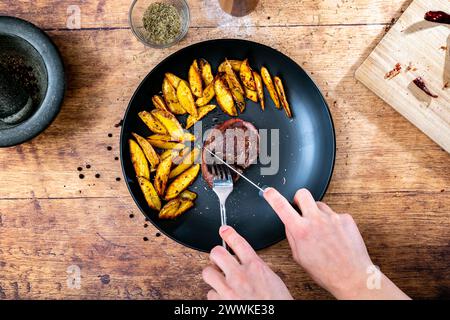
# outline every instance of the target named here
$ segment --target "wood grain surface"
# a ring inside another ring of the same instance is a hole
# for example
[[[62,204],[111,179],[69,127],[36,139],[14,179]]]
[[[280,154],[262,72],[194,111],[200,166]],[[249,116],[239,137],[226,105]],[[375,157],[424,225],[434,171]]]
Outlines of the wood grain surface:
[[[443,148],[450,153],[450,92],[449,88],[450,82],[450,29],[447,25],[424,21],[425,13],[432,10],[439,11],[444,11],[450,8],[449,0],[415,0],[408,8],[362,65],[357,70],[354,76],[420,129]],[[419,89],[413,82],[419,76],[423,79],[430,91],[437,96],[433,98]],[[386,77],[396,65],[400,65],[399,73],[393,73],[391,77]]]
[[[244,18],[233,18],[221,12],[216,1],[189,1],[192,21],[188,35],[181,43],[169,49],[157,50],[146,48],[134,38],[127,24],[128,1],[27,1],[0,1],[0,12],[28,19],[46,30],[59,47],[65,62],[68,78],[68,89],[63,107],[57,119],[42,135],[23,145],[0,150],[0,299],[90,299],[204,299],[208,288],[201,280],[201,270],[208,262],[208,256],[184,247],[158,234],[157,230],[146,222],[129,195],[122,178],[120,163],[116,159],[119,148],[119,122],[135,89],[143,78],[161,59],[189,44],[212,38],[245,38],[271,46],[285,53],[306,69],[321,88],[329,104],[336,127],[337,143],[336,167],[325,201],[338,211],[351,213],[358,224],[374,262],[413,298],[450,298],[450,155],[354,78],[354,73],[384,35],[391,24],[409,4],[409,0],[390,0],[260,1],[256,11]],[[259,253],[286,282],[297,299],[333,298],[312,281],[292,260],[287,242],[284,241]],[[69,29],[66,23],[69,5],[78,5],[81,13],[81,29]],[[79,289],[67,285],[68,269],[77,265],[82,273]]]

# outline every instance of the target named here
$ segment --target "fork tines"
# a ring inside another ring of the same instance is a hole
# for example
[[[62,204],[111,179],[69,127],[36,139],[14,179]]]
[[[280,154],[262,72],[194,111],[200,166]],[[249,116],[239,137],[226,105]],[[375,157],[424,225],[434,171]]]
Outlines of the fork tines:
[[[211,173],[213,174],[215,182],[220,180],[225,181],[232,181],[232,176],[230,170],[227,166],[218,164],[215,164],[211,166]]]

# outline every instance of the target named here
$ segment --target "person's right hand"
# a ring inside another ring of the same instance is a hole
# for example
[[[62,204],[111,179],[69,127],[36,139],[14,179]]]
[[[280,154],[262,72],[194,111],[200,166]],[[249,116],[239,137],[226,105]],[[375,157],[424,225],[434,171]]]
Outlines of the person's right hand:
[[[373,298],[390,299],[407,299],[408,297],[380,272],[380,288],[369,288],[366,281],[370,275],[366,270],[375,270],[360,233],[352,217],[348,214],[337,214],[328,206],[321,202],[316,202],[308,190],[302,189],[297,192],[294,198],[295,204],[301,209],[301,216],[278,191],[272,188],[267,188],[264,192],[264,197],[272,207],[285,225],[287,238],[291,247],[294,259],[305,269],[318,284],[339,299],[369,299]]]

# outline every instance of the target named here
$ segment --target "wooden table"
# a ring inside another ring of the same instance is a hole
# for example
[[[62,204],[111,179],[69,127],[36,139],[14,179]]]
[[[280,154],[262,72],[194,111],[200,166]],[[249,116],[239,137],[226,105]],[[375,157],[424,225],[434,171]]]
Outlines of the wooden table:
[[[221,12],[215,0],[189,1],[192,19],[188,35],[180,44],[165,50],[147,49],[133,37],[127,22],[128,9],[131,1],[55,0],[17,1],[0,1],[0,13],[24,18],[45,29],[59,46],[65,61],[68,78],[68,90],[62,110],[55,122],[39,137],[20,146],[0,150],[0,299],[27,298],[140,299],[204,298],[208,288],[201,280],[201,270],[208,262],[208,256],[184,247],[163,236],[145,220],[134,204],[123,181],[115,181],[122,176],[118,157],[120,128],[115,125],[120,121],[131,95],[144,76],[163,58],[189,44],[212,38],[245,38],[271,46],[290,56],[308,71],[324,92],[335,122],[337,138],[337,156],[334,176],[325,200],[338,211],[351,213],[359,225],[374,263],[413,298],[450,298],[450,156],[401,116],[354,79],[354,72],[410,2],[406,0],[281,0],[261,1],[254,13],[239,20]],[[332,297],[315,284],[292,260],[287,242],[284,241],[259,253],[285,281],[295,297],[301,299]],[[69,29],[66,23],[69,5],[78,5],[81,10],[81,29]],[[80,289],[67,285],[69,266],[79,266],[81,273]],[[85,178],[80,180],[78,167],[82,167]]]

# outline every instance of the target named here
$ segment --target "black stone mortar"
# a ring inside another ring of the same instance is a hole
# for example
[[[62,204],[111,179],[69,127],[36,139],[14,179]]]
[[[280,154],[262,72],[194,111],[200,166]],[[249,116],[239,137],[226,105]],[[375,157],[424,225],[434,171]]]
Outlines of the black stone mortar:
[[[63,100],[65,89],[65,81],[63,63],[58,50],[49,37],[41,30],[29,22],[14,17],[0,16],[0,91],[0,131],[0,147],[4,147],[16,145],[32,139],[48,127],[59,112]]]

